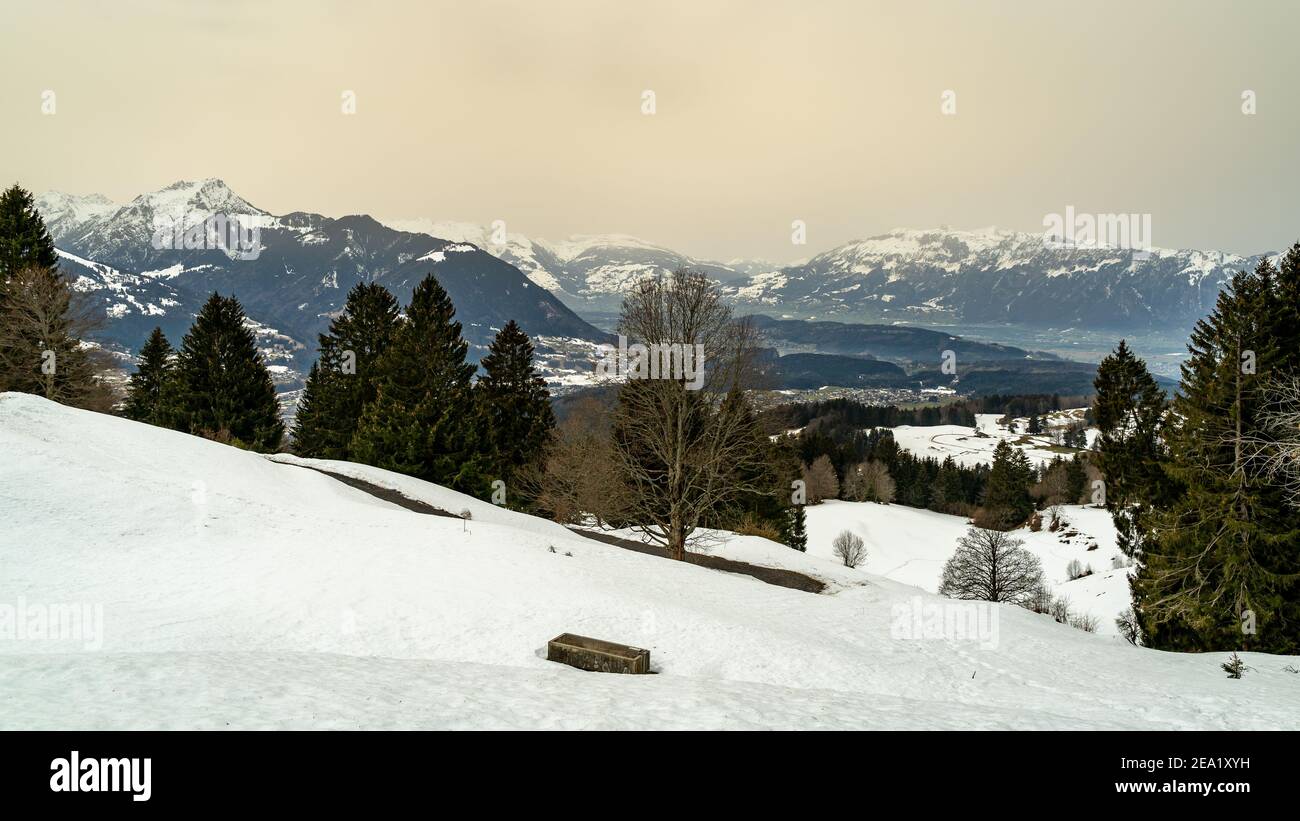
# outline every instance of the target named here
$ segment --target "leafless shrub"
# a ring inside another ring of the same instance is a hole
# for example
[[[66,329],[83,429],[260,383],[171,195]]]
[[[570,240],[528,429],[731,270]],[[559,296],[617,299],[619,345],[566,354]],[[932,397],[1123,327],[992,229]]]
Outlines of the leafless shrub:
[[[866,558],[867,553],[863,539],[847,529],[839,533],[832,542],[833,555],[841,559],[844,565],[851,568],[857,568]]]
[[[1070,603],[1068,597],[1062,596],[1052,597],[1048,612],[1056,622],[1066,624],[1070,623],[1071,616]]]
[[[1117,627],[1120,635],[1131,644],[1137,645],[1140,634],[1140,630],[1135,613],[1131,607],[1123,612],[1115,621]]]
[[[1077,613],[1070,616],[1067,623],[1072,627],[1091,633],[1096,633],[1099,626],[1099,619],[1091,614]]]

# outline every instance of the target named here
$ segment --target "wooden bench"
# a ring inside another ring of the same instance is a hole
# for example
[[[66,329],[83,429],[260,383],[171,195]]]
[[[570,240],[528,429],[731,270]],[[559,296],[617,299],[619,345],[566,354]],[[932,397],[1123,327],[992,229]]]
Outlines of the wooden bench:
[[[613,673],[645,674],[650,672],[650,654],[648,650],[588,637],[565,633],[549,641],[547,658],[582,670]]]

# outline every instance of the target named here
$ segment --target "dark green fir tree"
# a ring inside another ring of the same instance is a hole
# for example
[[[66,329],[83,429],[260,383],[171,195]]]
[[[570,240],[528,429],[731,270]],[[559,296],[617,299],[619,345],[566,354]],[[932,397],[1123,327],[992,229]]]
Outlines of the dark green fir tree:
[[[349,447],[354,460],[399,472],[484,498],[490,493],[490,463],[478,437],[471,382],[476,366],[466,362],[467,348],[451,299],[431,274],[415,287],[404,319],[378,363],[377,397],[367,405]]]
[[[1164,446],[1160,437],[1160,429],[1167,405],[1164,394],[1142,360],[1134,355],[1122,339],[1115,350],[1100,363],[1094,385],[1096,393],[1092,414],[1099,429],[1097,446],[1098,464],[1105,482],[1106,502],[1116,526],[1118,547],[1128,556],[1140,553],[1140,518],[1167,501],[1171,492],[1160,465],[1164,457]]]
[[[246,326],[244,311],[235,296],[223,297],[215,293],[206,302],[183,339],[175,362],[176,390],[174,428],[255,450],[268,452],[278,449],[284,432],[275,389],[251,329]]]
[[[319,356],[309,373],[295,419],[292,444],[296,453],[308,457],[341,460],[351,460],[350,445],[366,406],[375,399],[379,378],[379,361],[391,343],[399,324],[399,306],[392,294],[380,284],[357,284],[349,293],[344,311],[331,322],[328,332],[319,336]]]
[[[1179,487],[1179,497],[1151,517],[1133,586],[1135,612],[1145,645],[1161,649],[1199,651],[1239,649],[1286,654],[1300,652],[1300,516],[1251,454],[1272,434],[1262,420],[1271,381],[1280,374],[1296,373],[1300,358],[1283,320],[1295,309],[1280,298],[1283,286],[1275,268],[1266,260],[1252,272],[1240,272],[1219,295],[1214,311],[1193,329],[1179,389],[1163,434],[1170,450],[1166,470]]]
[[[166,406],[171,397],[171,383],[173,375],[173,349],[160,328],[156,327],[140,350],[139,364],[129,380],[123,415],[131,419],[156,425],[167,425],[170,415]]]
[[[787,523],[784,534],[786,545],[801,552],[807,551],[806,513],[803,505],[793,505],[787,509]]]
[[[0,194],[0,286],[15,273],[26,266],[53,268],[59,263],[55,245],[36,207],[32,195],[18,185],[14,185]]]
[[[513,481],[515,472],[527,465],[539,463],[556,424],[545,382],[533,365],[534,349],[529,338],[512,319],[494,337],[488,353],[479,363],[484,372],[474,388],[478,408],[481,439],[489,456],[491,479],[505,481],[508,501],[512,492],[517,494]]]

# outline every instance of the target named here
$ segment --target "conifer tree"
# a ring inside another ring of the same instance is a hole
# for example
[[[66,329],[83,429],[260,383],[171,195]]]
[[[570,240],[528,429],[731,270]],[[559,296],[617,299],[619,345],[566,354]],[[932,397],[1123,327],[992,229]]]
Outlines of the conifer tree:
[[[355,460],[416,477],[482,497],[489,493],[488,459],[480,448],[473,413],[471,379],[476,366],[465,362],[468,347],[461,335],[461,324],[455,320],[453,302],[432,274],[415,287],[405,318],[378,363],[376,399],[365,408],[349,448]]]
[[[57,266],[58,258],[53,241],[36,207],[32,195],[18,185],[14,185],[0,194],[0,285],[6,282],[22,268],[32,266],[49,269]]]
[[[480,364],[484,372],[474,387],[483,444],[487,450],[492,478],[504,481],[509,493],[515,471],[540,460],[555,425],[546,384],[533,364],[534,348],[527,335],[511,319],[496,335]]]
[[[399,313],[397,300],[382,285],[362,283],[350,290],[343,313],[331,321],[328,332],[319,336],[319,357],[310,370],[295,420],[293,434],[295,453],[308,457],[340,460],[351,460],[350,444],[365,408],[376,396],[379,373],[378,363],[398,329]]]
[[[136,372],[130,377],[123,415],[131,419],[156,425],[166,425],[169,419],[166,403],[168,399],[168,389],[173,373],[172,357],[174,350],[159,327],[155,327],[140,351],[140,360]]]
[[[1013,528],[1025,520],[1034,509],[1028,490],[1034,479],[1034,470],[1023,452],[1012,447],[1006,440],[1001,440],[995,448],[993,462],[986,487],[983,505],[989,517],[989,523],[1004,529]]]
[[[252,331],[245,325],[245,314],[237,298],[212,293],[182,341],[175,363],[176,386],[175,413],[172,423],[177,429],[261,451],[274,451],[280,444],[284,432],[276,392]]]
[[[1134,355],[1122,339],[1114,351],[1101,362],[1095,381],[1096,397],[1093,405],[1094,417],[1099,428],[1098,461],[1106,486],[1106,501],[1116,526],[1118,545],[1126,555],[1133,556],[1140,551],[1140,530],[1138,519],[1151,510],[1152,506],[1167,500],[1170,491],[1159,464],[1164,457],[1164,447],[1160,438],[1160,428],[1166,407],[1164,395],[1142,360]]]
[[[1078,504],[1087,487],[1087,471],[1085,465],[1085,457],[1081,454],[1076,454],[1067,462],[1066,471],[1066,495],[1068,504]]]
[[[1300,517],[1286,505],[1282,492],[1251,459],[1251,445],[1270,434],[1260,425],[1268,380],[1278,373],[1295,373],[1300,354],[1292,344],[1278,344],[1296,332],[1283,321],[1295,306],[1282,304],[1276,270],[1265,260],[1252,272],[1240,272],[1220,294],[1212,314],[1196,324],[1165,436],[1171,453],[1165,469],[1179,484],[1181,496],[1152,517],[1133,586],[1135,614],[1146,645],[1161,649],[1194,650],[1245,649],[1278,653],[1300,652]]]
[[[801,552],[807,551],[806,513],[803,505],[793,505],[787,509],[787,522],[783,535],[788,546]]]
[[[938,512],[951,512],[958,509],[967,502],[960,472],[953,458],[950,454],[945,459],[939,468],[932,498],[932,505]]]

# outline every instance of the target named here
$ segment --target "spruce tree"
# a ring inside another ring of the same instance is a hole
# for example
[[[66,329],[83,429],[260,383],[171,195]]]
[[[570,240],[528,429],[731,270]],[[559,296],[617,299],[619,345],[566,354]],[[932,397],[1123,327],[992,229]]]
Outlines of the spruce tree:
[[[32,195],[18,185],[14,185],[0,194],[0,285],[6,282],[21,269],[30,265],[49,269],[57,266],[58,258],[53,241],[36,207]]]
[[[351,460],[350,444],[365,408],[376,396],[379,379],[379,360],[391,343],[399,324],[398,302],[382,285],[361,283],[350,290],[343,313],[331,321],[328,332],[319,336],[319,356],[309,373],[296,416],[293,431],[294,451],[301,456],[340,460]]]
[[[254,333],[245,325],[245,315],[238,299],[213,293],[201,310],[183,340],[176,358],[176,404],[173,428],[261,451],[273,451],[280,446],[283,430],[275,388],[256,344]]]
[[[1163,432],[1171,453],[1165,470],[1179,485],[1180,497],[1151,517],[1133,586],[1134,609],[1146,645],[1161,649],[1190,650],[1248,649],[1265,652],[1292,653],[1300,651],[1300,517],[1251,457],[1252,445],[1270,435],[1260,424],[1266,385],[1278,374],[1295,373],[1300,354],[1292,344],[1277,344],[1296,331],[1285,329],[1285,318],[1295,307],[1282,304],[1275,268],[1265,260],[1252,272],[1239,273],[1219,296],[1213,313],[1194,327],[1170,421]]]
[[[461,335],[461,323],[454,321],[455,307],[443,288],[431,274],[415,288],[404,319],[377,364],[377,398],[366,406],[349,448],[355,460],[484,497],[489,494],[488,460],[478,440],[473,411],[471,379],[476,366],[465,362],[468,347]]]
[[[534,348],[529,338],[512,319],[496,335],[480,364],[484,371],[474,389],[483,444],[490,460],[491,478],[505,481],[508,491],[513,488],[513,476],[517,470],[540,460],[554,428],[555,422],[546,385],[533,364]]]
[[[159,327],[155,327],[145,344],[141,347],[137,371],[130,377],[123,413],[127,418],[156,425],[167,425],[169,417],[165,404],[168,398],[168,387],[173,374],[172,358],[174,350]]]
[[[1078,504],[1087,487],[1087,471],[1085,465],[1085,457],[1081,454],[1076,454],[1066,463],[1066,495],[1068,504]]]
[[[804,505],[794,505],[787,509],[787,524],[784,535],[786,544],[790,547],[801,552],[806,552],[807,546],[806,517]]]
[[[1165,454],[1159,431],[1166,408],[1164,395],[1143,361],[1132,354],[1125,341],[1121,340],[1113,353],[1105,358],[1099,366],[1094,385],[1096,392],[1093,409],[1098,429],[1098,461],[1106,486],[1106,500],[1117,530],[1118,547],[1131,557],[1141,551],[1139,519],[1156,505],[1168,501],[1169,488],[1159,465]]]
[[[1006,440],[1001,440],[995,448],[993,462],[986,487],[983,505],[989,518],[988,522],[1002,529],[1011,529],[1026,520],[1034,508],[1028,492],[1034,477],[1033,469],[1024,453],[1012,447]]]

